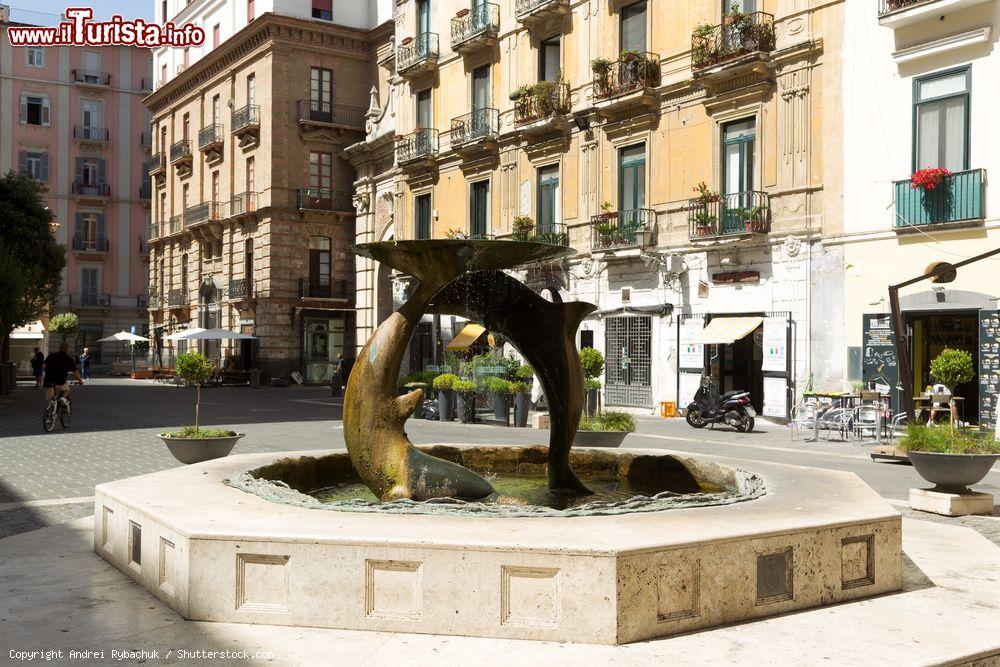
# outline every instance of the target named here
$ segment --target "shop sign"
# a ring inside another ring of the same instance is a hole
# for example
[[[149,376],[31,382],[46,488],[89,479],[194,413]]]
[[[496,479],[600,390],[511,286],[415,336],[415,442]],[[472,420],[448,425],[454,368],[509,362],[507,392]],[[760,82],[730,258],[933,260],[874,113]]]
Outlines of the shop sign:
[[[986,428],[997,423],[998,408],[997,403],[1000,390],[1000,311],[994,310],[981,310],[979,318],[979,342],[980,346],[979,363],[979,381],[980,385],[979,398],[980,402],[979,411],[979,426]]]
[[[680,327],[679,368],[702,368],[704,364],[704,345],[698,342],[705,323],[700,319],[685,321]]]
[[[786,418],[788,414],[787,403],[787,379],[784,377],[763,377],[763,384],[764,397],[763,408],[763,414],[769,417]]]
[[[740,271],[738,272],[724,272],[713,274],[711,279],[716,283],[757,283],[761,280],[759,271]]]
[[[678,408],[686,408],[694,399],[694,397],[700,386],[701,378],[701,374],[687,373],[682,372],[679,376]]]
[[[863,349],[862,370],[863,380],[866,384],[872,382],[880,393],[891,393],[893,409],[901,407],[898,387],[899,380],[899,371],[894,340],[894,335],[890,314],[865,314],[863,318]]]
[[[787,372],[787,319],[783,317],[766,317],[763,322],[763,330],[762,347],[763,351],[762,370],[773,372]]]

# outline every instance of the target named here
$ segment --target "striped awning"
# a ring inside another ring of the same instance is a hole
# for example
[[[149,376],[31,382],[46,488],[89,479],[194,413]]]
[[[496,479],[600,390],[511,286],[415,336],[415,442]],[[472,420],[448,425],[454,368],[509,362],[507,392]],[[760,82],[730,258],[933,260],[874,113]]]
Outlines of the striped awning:
[[[467,350],[472,345],[478,341],[486,332],[485,328],[480,325],[473,323],[468,323],[446,346],[446,351],[454,351],[458,352]],[[488,335],[488,341],[491,346],[495,345],[492,335]]]
[[[698,342],[704,344],[731,344],[743,338],[758,328],[763,323],[763,318],[759,316],[749,316],[745,317],[717,317],[712,319],[700,334]]]

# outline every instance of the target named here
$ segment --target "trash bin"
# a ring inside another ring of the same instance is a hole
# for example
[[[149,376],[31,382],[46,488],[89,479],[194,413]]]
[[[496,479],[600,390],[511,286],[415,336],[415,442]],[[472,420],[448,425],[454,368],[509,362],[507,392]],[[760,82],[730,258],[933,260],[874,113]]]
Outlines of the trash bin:
[[[250,370],[250,387],[255,389],[260,388],[260,381],[261,373],[260,369],[255,368]]]

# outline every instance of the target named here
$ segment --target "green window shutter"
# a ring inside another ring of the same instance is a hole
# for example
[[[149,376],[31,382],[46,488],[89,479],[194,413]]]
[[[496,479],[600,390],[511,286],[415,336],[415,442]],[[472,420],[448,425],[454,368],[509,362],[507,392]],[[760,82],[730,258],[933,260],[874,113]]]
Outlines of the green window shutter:
[[[50,155],[47,153],[41,153],[41,169],[40,180],[43,182],[48,182],[50,178]]]
[[[22,173],[27,173],[28,169],[27,152],[23,150],[18,152],[18,172],[24,174]]]

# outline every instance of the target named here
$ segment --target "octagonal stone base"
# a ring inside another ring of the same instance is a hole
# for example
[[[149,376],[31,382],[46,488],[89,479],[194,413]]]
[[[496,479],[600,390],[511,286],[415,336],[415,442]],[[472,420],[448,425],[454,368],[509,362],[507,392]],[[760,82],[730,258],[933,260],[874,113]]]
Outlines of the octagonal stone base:
[[[852,473],[760,464],[752,470],[765,478],[767,495],[740,504],[613,516],[558,518],[513,518],[367,514],[303,509],[277,504],[223,485],[223,478],[291,455],[316,456],[327,452],[285,452],[231,457],[104,484],[95,489],[95,551],[187,619],[609,644],[624,643],[831,604],[901,589],[901,525],[898,513]],[[664,450],[628,450],[669,457]]]

